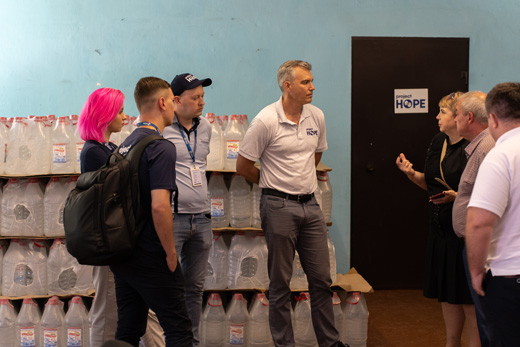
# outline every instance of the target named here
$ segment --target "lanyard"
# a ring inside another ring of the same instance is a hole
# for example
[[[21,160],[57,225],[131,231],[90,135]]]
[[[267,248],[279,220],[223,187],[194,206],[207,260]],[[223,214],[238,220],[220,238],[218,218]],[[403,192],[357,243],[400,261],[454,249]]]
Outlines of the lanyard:
[[[143,126],[150,126],[154,128],[158,133],[161,136],[163,136],[156,125],[152,123],[148,122],[139,122],[137,125],[138,127]]]
[[[189,142],[184,133],[184,131],[180,123],[178,123],[179,129],[187,148],[190,155],[195,166],[195,154],[197,142],[197,129],[194,130],[195,142],[194,146],[194,150],[193,151]]]

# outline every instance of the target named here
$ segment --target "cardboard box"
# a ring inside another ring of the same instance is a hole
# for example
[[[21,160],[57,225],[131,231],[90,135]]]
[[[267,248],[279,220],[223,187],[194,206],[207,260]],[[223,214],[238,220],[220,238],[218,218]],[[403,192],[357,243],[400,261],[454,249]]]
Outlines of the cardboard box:
[[[366,293],[373,293],[374,291],[370,284],[359,274],[355,268],[351,268],[347,274],[337,274],[337,278],[335,282],[332,286],[333,291],[338,291],[343,290],[349,292],[356,291]]]

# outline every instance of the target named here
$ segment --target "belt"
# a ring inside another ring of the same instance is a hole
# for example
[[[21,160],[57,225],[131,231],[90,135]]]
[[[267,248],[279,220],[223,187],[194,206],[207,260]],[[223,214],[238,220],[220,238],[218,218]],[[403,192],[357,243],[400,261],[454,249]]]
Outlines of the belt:
[[[310,200],[314,197],[314,193],[308,194],[294,195],[285,193],[274,189],[268,188],[262,188],[262,193],[266,195],[269,195],[279,197],[290,200],[296,201],[300,203],[304,203],[309,201]]]

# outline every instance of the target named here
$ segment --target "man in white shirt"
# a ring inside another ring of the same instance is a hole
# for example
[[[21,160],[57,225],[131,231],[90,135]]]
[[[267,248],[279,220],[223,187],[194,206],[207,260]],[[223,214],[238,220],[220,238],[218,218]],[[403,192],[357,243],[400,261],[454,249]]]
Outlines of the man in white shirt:
[[[520,175],[518,171],[520,167],[520,83],[501,83],[494,87],[486,96],[486,108],[489,115],[489,132],[496,141],[496,145],[487,155],[480,167],[469,204],[466,226],[466,241],[469,267],[473,286],[480,298],[491,332],[503,346],[518,346],[520,339],[520,330],[518,326],[520,319]]]
[[[334,325],[330,271],[325,221],[314,196],[317,184],[316,169],[323,152],[327,149],[325,122],[323,112],[311,104],[314,88],[310,64],[304,61],[290,60],[281,65],[278,71],[278,83],[283,95],[278,101],[264,108],[253,120],[240,146],[236,171],[251,182],[259,184],[262,191],[260,210],[262,223],[268,246],[268,270],[270,279],[269,292],[269,323],[275,346],[294,346],[294,338],[291,324],[290,301],[291,290],[289,286],[295,250],[298,251],[303,268],[308,278],[311,301],[312,320],[319,347],[345,346],[339,340],[339,334]],[[260,171],[254,165],[258,159],[262,165]]]

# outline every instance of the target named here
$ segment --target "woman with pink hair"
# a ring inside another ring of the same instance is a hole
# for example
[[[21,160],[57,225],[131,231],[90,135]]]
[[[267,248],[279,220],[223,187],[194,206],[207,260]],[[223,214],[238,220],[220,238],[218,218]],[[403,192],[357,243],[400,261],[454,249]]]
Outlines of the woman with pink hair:
[[[78,130],[82,139],[86,141],[80,155],[81,173],[97,170],[106,163],[109,156],[118,147],[113,143],[109,142],[110,136],[113,132],[120,132],[126,117],[123,105],[125,97],[121,91],[110,88],[102,88],[94,91],[88,98],[84,105],[78,120]],[[90,337],[92,347],[101,347],[105,341],[114,339],[117,326],[117,309],[114,279],[109,266],[95,266],[93,270],[93,278],[96,295],[91,308],[92,318],[92,325]]]
[[[110,154],[114,151],[117,146],[109,141],[110,137],[113,132],[120,132],[126,118],[123,105],[125,97],[121,91],[110,88],[101,88],[94,91],[88,98],[84,105],[78,120],[78,130],[82,139],[86,141],[80,155],[81,173],[98,170],[102,165],[104,165]]]

